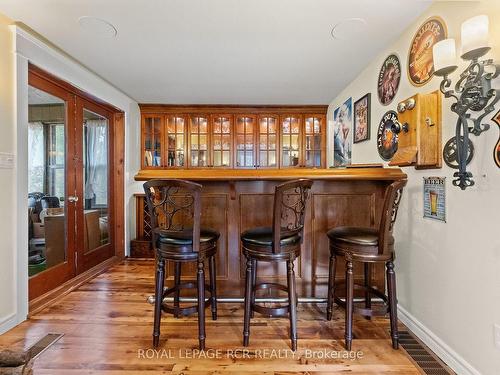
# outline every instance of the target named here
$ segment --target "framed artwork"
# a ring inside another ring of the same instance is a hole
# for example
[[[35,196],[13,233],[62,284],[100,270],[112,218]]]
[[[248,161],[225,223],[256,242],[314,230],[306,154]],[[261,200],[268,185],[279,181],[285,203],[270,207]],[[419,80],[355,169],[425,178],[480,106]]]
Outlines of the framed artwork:
[[[498,168],[500,168],[500,136],[499,134],[499,138],[494,148],[493,155],[494,153],[494,160]],[[499,110],[493,118],[493,120],[499,127],[499,131],[500,129],[500,112]]]
[[[367,94],[355,102],[353,111],[354,115],[354,124],[353,143],[356,143],[369,140],[370,138],[370,123],[371,101],[371,94],[367,92]]]
[[[339,107],[334,112],[334,167],[342,167],[351,164],[352,142],[352,98],[349,98]]]
[[[447,30],[445,22],[439,17],[433,17],[426,20],[420,27],[414,36],[411,43],[408,55],[408,63],[407,70],[409,79],[412,84],[416,86],[421,86],[428,82],[432,77],[434,72],[433,55],[432,50],[434,45],[438,42],[447,38]]]
[[[397,113],[391,110],[385,113],[380,122],[377,131],[377,149],[379,154],[382,159],[386,161],[390,161],[396,152],[398,148],[398,135],[393,131],[393,127],[398,121]]]
[[[377,89],[378,95],[379,100],[382,105],[386,105],[390,104],[396,95],[399,87],[401,76],[401,66],[400,61],[397,55],[391,53],[384,61],[379,72]]]
[[[445,183],[446,179],[441,177],[423,177],[423,205],[424,218],[428,218],[441,221],[446,222],[446,192]]]

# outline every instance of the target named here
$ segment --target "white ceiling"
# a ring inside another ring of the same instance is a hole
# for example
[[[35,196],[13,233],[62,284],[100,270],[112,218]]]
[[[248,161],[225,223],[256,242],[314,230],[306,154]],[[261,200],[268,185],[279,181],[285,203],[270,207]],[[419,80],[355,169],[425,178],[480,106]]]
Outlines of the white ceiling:
[[[430,5],[430,0],[161,0],[0,0],[0,11],[13,19],[24,23],[139,102],[201,104],[327,104],[386,46]],[[109,21],[118,31],[116,38],[97,37],[79,27],[78,20],[81,16],[94,16]],[[330,33],[334,25],[350,17],[366,19],[366,29],[346,40],[333,39]]]

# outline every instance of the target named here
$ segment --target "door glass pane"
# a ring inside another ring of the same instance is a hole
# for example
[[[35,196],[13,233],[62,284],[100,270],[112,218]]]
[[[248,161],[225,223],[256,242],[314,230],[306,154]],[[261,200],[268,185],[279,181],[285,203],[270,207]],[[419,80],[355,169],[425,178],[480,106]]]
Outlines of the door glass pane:
[[[28,247],[29,258],[28,269],[31,276],[62,263],[67,259],[66,238],[65,187],[66,160],[65,143],[66,105],[63,100],[29,85],[28,130],[28,213],[29,232]]]
[[[162,166],[161,139],[161,119],[158,117],[145,117],[144,142],[144,148],[145,152],[144,157],[144,165],[148,167],[149,166],[155,166],[157,167]]]
[[[281,164],[285,167],[291,167],[299,165],[300,148],[300,140],[299,136],[300,132],[300,118],[296,117],[285,117],[281,123],[282,151],[282,160]]]
[[[253,145],[254,147],[254,118],[245,116],[241,116],[236,118],[236,132],[237,130],[236,139],[236,147],[237,151],[236,158],[236,167],[255,167]]]
[[[83,194],[85,202],[84,207],[84,252],[86,253],[94,250],[106,244],[110,243],[108,223],[108,158],[109,126],[107,118],[85,109],[83,111],[83,173],[84,179]]]
[[[167,167],[184,167],[184,152],[185,148],[184,141],[184,117],[169,116],[166,118],[167,138]]]
[[[191,167],[203,167],[207,166],[208,162],[208,153],[204,151],[208,149],[208,121],[207,117],[197,116],[192,116],[190,119],[190,132],[191,136],[190,140],[191,156]]]

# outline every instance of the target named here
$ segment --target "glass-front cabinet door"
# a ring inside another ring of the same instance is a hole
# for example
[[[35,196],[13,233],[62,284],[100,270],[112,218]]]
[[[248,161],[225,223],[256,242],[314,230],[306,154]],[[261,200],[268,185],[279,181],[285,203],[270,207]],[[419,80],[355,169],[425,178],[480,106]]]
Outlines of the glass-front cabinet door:
[[[166,125],[166,152],[167,156],[166,163],[166,167],[171,168],[181,168],[185,167],[186,132],[185,118],[181,116],[169,116],[167,115],[165,119]]]
[[[301,126],[302,118],[299,116],[282,116],[281,119],[280,129],[281,145],[281,166],[285,168],[294,167],[299,167],[301,164]]]
[[[322,161],[324,157],[324,147],[325,147],[323,139],[324,134],[325,116],[316,116],[306,116],[304,123],[305,127],[304,136],[305,166],[311,168],[319,168],[323,165]]]
[[[209,133],[208,129],[209,123],[208,116],[190,116],[189,121],[190,147],[190,167],[205,167],[209,166]]]
[[[267,115],[258,117],[258,155],[257,166],[261,168],[276,168],[278,164],[277,162],[278,158],[278,134],[277,132],[279,120],[278,116]]]
[[[162,137],[163,131],[163,120],[162,116],[148,115],[143,117],[143,143],[144,149],[143,162],[143,166],[147,168],[150,167],[160,167],[164,166],[162,158],[162,147],[163,141]]]
[[[255,127],[256,117],[251,115],[237,115],[235,120],[236,126],[236,168],[256,168],[255,155]]]
[[[231,115],[212,115],[211,141],[212,159],[211,166],[218,168],[228,168],[232,166],[231,156],[232,152],[232,132],[233,124]]]

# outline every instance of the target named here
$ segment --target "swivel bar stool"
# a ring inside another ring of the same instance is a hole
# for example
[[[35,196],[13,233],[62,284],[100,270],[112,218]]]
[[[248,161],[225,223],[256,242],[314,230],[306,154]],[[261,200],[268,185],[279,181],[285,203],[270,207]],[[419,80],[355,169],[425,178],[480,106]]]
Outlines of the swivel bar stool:
[[[174,314],[176,318],[180,315],[189,315],[198,311],[199,343],[200,351],[205,349],[205,307],[212,306],[212,320],[217,320],[216,289],[216,273],[215,258],[219,233],[207,228],[200,228],[201,210],[201,185],[183,180],[151,180],[143,184],[151,220],[152,232],[152,245],[155,250],[156,264],[155,296],[153,342],[153,346],[157,347],[159,343],[161,316],[162,311]],[[181,265],[187,262],[197,262],[197,283],[187,282],[181,282]],[[181,289],[194,289],[197,288],[197,305],[186,307],[180,307],[179,297]],[[175,262],[174,287],[164,290],[165,261]],[[207,259],[209,263],[210,284],[205,286],[204,264]],[[168,305],[163,301],[165,297],[174,294],[174,306]],[[205,288],[210,292],[210,298],[205,302]]]
[[[306,202],[313,182],[309,180],[302,179],[289,182],[276,186],[274,198],[273,226],[254,228],[241,233],[243,252],[246,258],[246,272],[245,303],[243,339],[243,345],[248,347],[250,334],[250,321],[254,311],[269,316],[275,317],[289,315],[291,346],[295,352],[297,345],[297,300],[295,282],[294,261],[300,254],[303,233]],[[275,283],[264,283],[256,284],[257,261],[272,262],[287,262],[287,286]],[[288,305],[279,307],[264,307],[255,303],[255,295],[257,290],[274,288],[288,293]]]
[[[345,322],[345,345],[347,350],[351,350],[353,312],[369,317],[380,315],[384,315],[389,311],[391,329],[392,345],[394,349],[398,349],[397,309],[396,282],[393,262],[394,258],[394,239],[392,232],[406,179],[391,184],[386,188],[379,228],[353,227],[337,227],[329,230],[327,234],[330,242],[330,256],[329,271],[327,317],[328,321],[332,319],[333,305],[334,301],[346,309]],[[386,266],[387,288],[388,296],[370,285],[371,273],[371,265],[382,261]],[[345,302],[335,295],[336,286],[335,281],[336,259],[339,255],[345,257],[346,265],[346,274],[345,278],[346,294]],[[364,285],[355,284],[353,278],[353,261],[364,263],[365,279]],[[364,290],[365,294],[365,307],[353,306],[354,288]],[[372,294],[383,300],[384,306],[376,308],[371,306]]]

